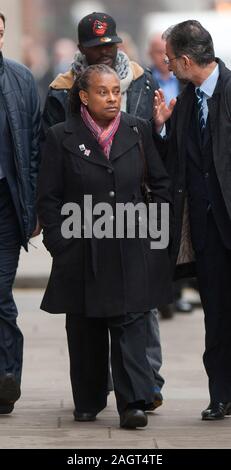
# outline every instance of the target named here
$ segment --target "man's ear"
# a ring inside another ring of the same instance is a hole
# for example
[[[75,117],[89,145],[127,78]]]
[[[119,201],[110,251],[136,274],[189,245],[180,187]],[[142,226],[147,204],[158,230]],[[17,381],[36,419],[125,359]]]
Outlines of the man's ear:
[[[191,59],[186,55],[182,55],[183,61],[184,59],[184,64],[186,68],[190,68],[189,67],[191,64]]]

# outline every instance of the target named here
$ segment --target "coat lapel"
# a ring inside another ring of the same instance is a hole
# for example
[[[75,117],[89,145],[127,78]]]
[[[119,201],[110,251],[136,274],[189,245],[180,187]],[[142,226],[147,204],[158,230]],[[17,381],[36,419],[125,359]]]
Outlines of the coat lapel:
[[[178,113],[179,117],[177,120],[177,138],[178,152],[180,160],[185,167],[186,158],[187,142],[189,131],[190,121],[192,116],[193,108],[195,101],[195,97],[194,86],[190,83],[187,87],[183,93],[182,99],[180,96],[180,105],[178,109]],[[195,158],[195,164],[200,167],[200,162]],[[198,133],[198,140],[200,143],[200,136]],[[197,130],[199,134],[199,125]]]
[[[179,117],[177,120],[177,126],[176,130],[177,134],[177,143],[179,151],[183,148],[185,151],[186,147],[185,142],[186,142],[192,111],[194,100],[194,88],[192,84],[189,84],[187,88],[179,98],[179,102],[178,113]]]
[[[77,157],[87,161],[93,164],[99,165],[111,168],[111,164],[104,154],[100,146],[90,131],[83,122],[80,116],[76,115],[68,118],[65,124],[65,132],[66,136],[63,141],[63,145],[66,149]]]
[[[131,148],[137,144],[140,138],[141,138],[137,128],[137,131],[126,122],[122,113],[120,124],[117,132],[114,138],[111,150],[110,157],[110,161],[113,161],[118,158],[124,154]]]
[[[207,101],[208,105],[209,113],[209,118],[210,124],[211,134],[213,137],[213,143],[214,145],[217,143],[217,139],[214,138],[217,134],[217,117],[220,116],[219,103],[220,103],[221,83],[219,79],[218,82],[213,94],[213,96]],[[219,154],[219,152],[215,151],[217,149],[214,149],[214,156]]]

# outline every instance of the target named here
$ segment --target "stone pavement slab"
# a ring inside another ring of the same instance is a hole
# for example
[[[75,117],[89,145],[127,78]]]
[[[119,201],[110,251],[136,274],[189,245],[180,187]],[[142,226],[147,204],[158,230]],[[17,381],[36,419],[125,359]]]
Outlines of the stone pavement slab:
[[[212,423],[200,421],[200,412],[208,403],[207,381],[203,368],[201,358],[203,347],[203,317],[201,309],[191,314],[178,314],[171,320],[160,321],[163,350],[164,365],[162,371],[166,381],[163,392],[165,400],[163,406],[157,409],[155,413],[149,413],[149,424],[147,428],[138,430],[124,430],[119,428],[119,421],[115,406],[114,393],[110,394],[107,408],[98,415],[98,419],[92,423],[78,423],[73,420],[73,407],[69,377],[69,368],[65,330],[65,315],[50,315],[39,310],[43,290],[15,290],[15,295],[20,313],[19,323],[24,333],[25,340],[22,397],[16,404],[14,412],[7,416],[0,416],[0,449],[50,449],[66,448],[75,449],[165,449],[203,448],[231,449],[231,418],[227,417],[223,421]]]

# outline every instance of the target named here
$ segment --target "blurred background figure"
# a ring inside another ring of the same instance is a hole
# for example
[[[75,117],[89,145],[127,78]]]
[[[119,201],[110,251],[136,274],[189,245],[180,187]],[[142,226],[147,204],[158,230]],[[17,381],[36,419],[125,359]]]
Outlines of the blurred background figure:
[[[140,62],[139,54],[138,52],[138,48],[134,41],[129,33],[123,31],[119,31],[118,34],[120,38],[121,38],[123,42],[119,44],[118,45],[118,49],[122,50],[129,58],[131,60],[136,62]]]
[[[173,97],[174,98],[179,94],[180,88],[179,82],[172,72],[170,72],[168,66],[165,62],[166,54],[166,41],[162,39],[162,33],[156,33],[151,39],[149,45],[149,49],[148,53],[151,60],[150,65],[153,77],[158,81],[160,87],[164,92],[165,98],[168,105]]]
[[[69,69],[72,62],[77,49],[76,42],[68,38],[62,38],[57,40],[54,44],[52,52],[52,69],[53,77],[51,78],[55,78],[59,73],[64,73]]]
[[[50,60],[49,55],[47,49],[40,44],[37,44],[33,38],[28,35],[22,37],[21,45],[22,63],[28,67],[31,71],[35,79],[40,97],[41,107],[42,109],[44,104],[48,86],[52,80],[53,76],[50,69]]]
[[[231,1],[215,0],[215,3],[214,8],[219,11],[230,10],[231,10]]]
[[[40,44],[38,44],[30,35],[24,35],[21,43],[22,57],[22,61],[31,71],[36,81],[41,101],[41,108],[43,109],[49,85],[58,74],[63,73],[69,68],[73,60],[77,47],[75,42],[68,38],[62,38],[55,41],[49,56],[48,50]]]

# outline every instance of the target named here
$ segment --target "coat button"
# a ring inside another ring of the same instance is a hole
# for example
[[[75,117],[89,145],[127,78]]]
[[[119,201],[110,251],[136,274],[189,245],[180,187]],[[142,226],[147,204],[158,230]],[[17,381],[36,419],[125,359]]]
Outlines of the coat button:
[[[204,175],[205,178],[208,178],[209,177],[209,173],[207,171]]]
[[[149,90],[150,90],[150,86],[146,86],[146,89]]]
[[[110,168],[107,168],[107,172],[110,174],[114,173],[112,172],[114,171]]]
[[[177,191],[178,193],[182,193],[183,191],[183,189],[178,189]]]
[[[110,197],[113,198],[115,197],[115,192],[114,191],[110,191],[109,194]]]

